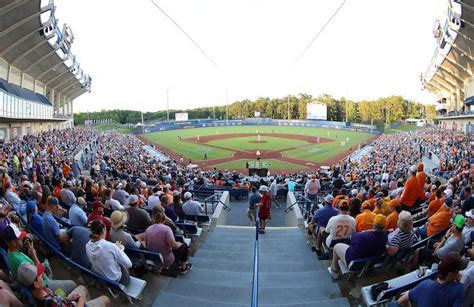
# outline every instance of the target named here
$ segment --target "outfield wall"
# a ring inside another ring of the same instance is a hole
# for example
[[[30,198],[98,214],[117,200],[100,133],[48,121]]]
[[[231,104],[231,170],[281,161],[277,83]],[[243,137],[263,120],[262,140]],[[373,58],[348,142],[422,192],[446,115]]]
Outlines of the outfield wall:
[[[205,119],[174,122],[166,122],[158,124],[152,127],[146,127],[145,132],[146,133],[178,129],[212,127],[225,126],[291,126],[340,129],[359,131],[376,134],[381,134],[375,125],[368,125],[352,123],[329,121],[294,120],[281,120],[266,118],[247,118],[249,119],[235,120],[211,120]],[[133,133],[138,134],[143,134],[142,129],[138,129]]]

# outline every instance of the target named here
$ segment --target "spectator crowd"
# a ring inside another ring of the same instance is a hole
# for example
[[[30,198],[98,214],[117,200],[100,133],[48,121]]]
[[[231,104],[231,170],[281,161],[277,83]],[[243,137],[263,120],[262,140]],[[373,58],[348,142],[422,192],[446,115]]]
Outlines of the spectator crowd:
[[[15,294],[17,283],[28,289],[37,302],[48,306],[65,305],[109,306],[111,302],[107,296],[90,297],[87,287],[70,280],[55,280],[47,260],[50,255],[34,237],[22,230],[26,223],[31,232],[42,237],[56,250],[67,255],[79,265],[126,286],[132,276],[142,276],[145,266],[141,260],[127,255],[126,248],[142,249],[162,254],[163,266],[178,274],[186,274],[193,268],[189,260],[189,246],[176,239],[183,233],[176,224],[189,216],[205,215],[205,211],[192,192],[200,188],[230,189],[248,192],[248,218],[252,226],[259,217],[261,234],[265,233],[266,220],[271,217],[271,208],[280,191],[301,193],[308,201],[301,208],[309,222],[308,230],[314,237],[313,249],[321,259],[332,258],[328,273],[337,280],[342,274],[340,262],[347,266],[354,260],[380,256],[397,258],[423,239],[428,243],[413,250],[406,268],[413,270],[421,265],[438,266],[439,274],[435,281],[423,282],[399,299],[400,304],[411,302],[424,306],[460,306],[474,302],[472,296],[473,268],[465,269],[469,260],[473,260],[474,200],[471,188],[473,182],[472,149],[467,135],[461,132],[433,127],[411,132],[381,136],[371,144],[372,150],[360,159],[347,158],[325,170],[289,174],[281,173],[264,177],[248,176],[229,170],[202,170],[175,160],[161,161],[144,148],[145,144],[136,137],[87,129],[74,129],[46,132],[9,141],[0,146],[0,177],[2,181],[0,192],[0,247],[5,251],[7,261],[1,266],[0,303],[22,306]],[[425,173],[423,157],[438,161],[440,166]],[[65,217],[70,225],[65,227],[59,221]]]

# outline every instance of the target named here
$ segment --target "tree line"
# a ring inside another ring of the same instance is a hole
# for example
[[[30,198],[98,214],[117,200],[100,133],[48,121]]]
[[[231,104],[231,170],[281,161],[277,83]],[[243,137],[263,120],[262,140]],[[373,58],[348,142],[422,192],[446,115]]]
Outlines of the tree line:
[[[169,119],[174,121],[175,113],[187,112],[189,119],[227,119],[238,119],[255,117],[255,112],[261,112],[261,117],[277,119],[296,119],[305,120],[307,115],[307,104],[313,102],[324,103],[327,107],[327,119],[333,121],[345,121],[359,123],[373,123],[380,126],[409,118],[420,118],[433,119],[436,115],[435,107],[431,105],[425,105],[405,99],[401,96],[393,96],[370,100],[355,101],[344,98],[336,99],[330,95],[324,94],[316,97],[306,94],[299,94],[295,96],[276,98],[260,97],[253,101],[248,99],[234,102],[226,106],[205,107],[182,110],[169,110]],[[74,113],[74,121],[76,125],[82,125],[87,120],[94,120],[109,119],[122,124],[135,124],[141,121],[142,115],[141,111],[125,110],[103,110],[99,112]],[[165,121],[167,117],[167,110],[143,113],[144,122],[155,121]]]

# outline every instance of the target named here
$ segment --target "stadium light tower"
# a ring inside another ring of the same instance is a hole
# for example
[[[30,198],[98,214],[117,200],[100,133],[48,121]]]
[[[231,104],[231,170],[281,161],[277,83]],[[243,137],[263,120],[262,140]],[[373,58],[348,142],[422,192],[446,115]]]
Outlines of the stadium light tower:
[[[228,90],[226,87],[226,120],[227,122],[229,117],[228,108]]]
[[[167,122],[169,122],[169,87],[166,91],[167,105]]]
[[[287,102],[288,110],[287,119],[290,120],[290,95],[289,94],[287,98]]]

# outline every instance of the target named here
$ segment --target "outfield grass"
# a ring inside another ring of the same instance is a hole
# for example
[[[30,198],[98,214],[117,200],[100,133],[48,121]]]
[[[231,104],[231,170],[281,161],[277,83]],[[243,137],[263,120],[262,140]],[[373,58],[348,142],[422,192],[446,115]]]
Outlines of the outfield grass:
[[[100,131],[115,131],[122,134],[130,134],[130,130],[125,126],[118,124],[104,124],[100,125],[92,126],[92,129]]]
[[[193,137],[209,135],[241,133],[264,133],[275,133],[296,134],[312,136],[319,136],[323,138],[333,139],[333,141],[319,144],[309,144],[304,141],[292,139],[278,138],[268,137],[262,136],[262,140],[270,139],[271,142],[258,144],[254,143],[249,143],[249,137],[239,138],[235,138],[212,141],[209,144],[240,150],[246,150],[250,149],[259,150],[269,149],[274,150],[280,150],[286,148],[303,147],[283,152],[286,157],[297,158],[313,162],[318,162],[323,161],[336,155],[341,152],[366,141],[374,135],[368,133],[334,129],[306,127],[284,126],[223,126],[221,127],[214,127],[183,129],[164,131],[145,134],[142,136],[186,158],[190,158],[195,161],[199,161],[203,160],[204,152],[207,151],[209,160],[219,158],[228,157],[232,156],[233,150],[228,150],[207,146],[204,144],[196,144],[180,140],[178,136],[184,139]],[[345,147],[341,147],[341,141],[347,138],[350,138]]]
[[[261,160],[261,161],[270,163],[269,167],[270,171],[272,169],[277,169],[284,170],[282,169],[295,170],[303,170],[304,168],[302,166],[277,160],[269,159],[264,159],[266,160]],[[213,165],[212,167],[214,167],[218,169],[245,169],[246,163],[245,165],[246,160],[242,159],[240,160],[236,160],[231,162]]]

